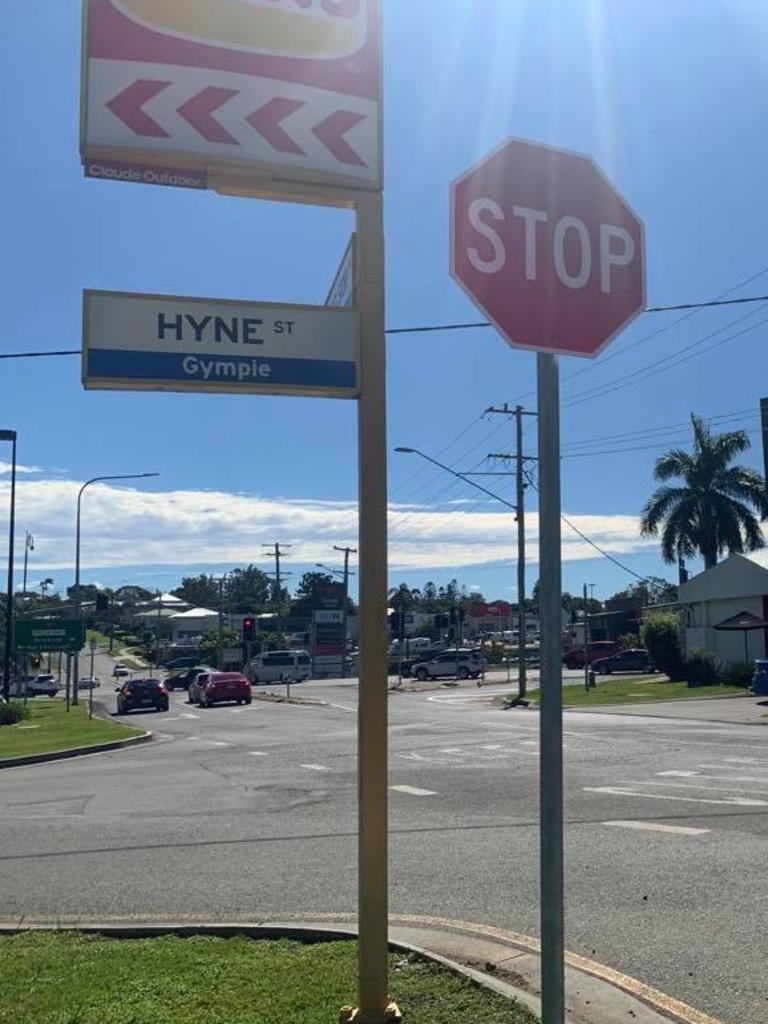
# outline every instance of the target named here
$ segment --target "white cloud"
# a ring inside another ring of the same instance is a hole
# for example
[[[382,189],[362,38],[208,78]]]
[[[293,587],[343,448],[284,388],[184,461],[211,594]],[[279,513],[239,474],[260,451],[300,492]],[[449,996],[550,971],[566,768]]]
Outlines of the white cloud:
[[[41,467],[28,466],[17,464],[16,469],[17,474],[34,474],[42,472]],[[8,462],[0,461],[0,475],[7,475],[11,474],[13,466],[12,463]]]
[[[151,491],[102,485],[91,486],[82,501],[82,567],[169,565],[262,561],[261,543],[292,543],[291,559],[306,564],[327,559],[334,544],[357,546],[357,504],[347,501],[271,498],[206,490]],[[500,562],[513,563],[516,557],[516,529],[510,513],[460,509],[439,512],[414,504],[392,504],[389,512],[390,566],[393,570],[449,569]],[[44,479],[17,483],[17,523],[35,535],[35,561],[53,570],[73,567],[76,499],[80,481]],[[605,550],[617,555],[656,548],[656,541],[639,538],[637,517],[625,515],[576,515],[568,517]],[[578,560],[597,557],[595,550],[563,526],[563,559]],[[527,553],[532,562],[537,562],[538,522],[535,512],[527,518]],[[0,481],[0,509],[8,509],[9,481]]]

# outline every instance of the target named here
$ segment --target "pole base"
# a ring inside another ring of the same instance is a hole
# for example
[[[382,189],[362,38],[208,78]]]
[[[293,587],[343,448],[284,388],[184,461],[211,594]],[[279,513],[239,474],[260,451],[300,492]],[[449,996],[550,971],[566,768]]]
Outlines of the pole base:
[[[354,1008],[349,1006],[342,1007],[339,1014],[339,1024],[401,1024],[403,1017],[396,1003],[392,1002],[384,1009],[383,1014],[369,1015],[363,1016],[358,1008]]]
[[[530,701],[526,698],[518,696],[510,700],[505,702],[504,707],[506,709],[514,707],[527,707],[530,705]]]

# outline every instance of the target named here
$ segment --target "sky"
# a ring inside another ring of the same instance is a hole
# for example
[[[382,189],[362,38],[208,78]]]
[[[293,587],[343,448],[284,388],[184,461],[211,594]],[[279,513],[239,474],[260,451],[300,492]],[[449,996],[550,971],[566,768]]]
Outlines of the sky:
[[[474,322],[483,318],[448,275],[449,183],[510,135],[591,154],[646,223],[648,305],[767,294],[768,66],[768,5],[758,0],[450,0],[425,3],[385,0],[385,139],[388,327]],[[75,500],[81,482],[97,475],[157,472],[157,479],[91,488],[83,504],[83,579],[115,587],[125,582],[170,589],[186,574],[252,563],[268,568],[262,544],[291,545],[285,567],[298,576],[317,563],[339,565],[334,546],[357,546],[356,404],[338,400],[83,391],[78,357],[0,360],[0,427],[19,431],[16,569],[21,572],[24,532],[33,532],[29,586],[50,575],[61,590],[73,581]],[[84,179],[78,154],[80,6],[76,0],[13,4],[0,43],[3,89],[0,93],[3,327],[0,353],[79,348],[83,288],[322,304],[353,225],[350,212]],[[643,314],[597,360],[562,359],[563,513],[625,567],[608,560],[563,526],[563,588],[578,593],[586,582],[604,597],[651,573],[675,580],[676,570],[661,563],[657,541],[639,538],[637,517],[654,487],[653,461],[667,446],[687,443],[692,410],[728,429],[746,428],[755,446],[743,461],[762,468],[758,403],[768,392],[766,349],[768,303],[701,311]],[[535,356],[512,348],[491,328],[393,336],[387,341],[391,584],[458,581],[490,598],[515,600],[516,527],[509,509],[396,446],[416,447],[459,472],[497,472],[486,455],[514,449],[514,422],[483,411],[506,402],[535,410]],[[528,589],[537,580],[537,492],[528,489]],[[7,516],[9,451],[0,453],[0,505]],[[510,501],[514,480],[491,476],[482,481]],[[527,454],[536,455],[532,417],[526,435]]]

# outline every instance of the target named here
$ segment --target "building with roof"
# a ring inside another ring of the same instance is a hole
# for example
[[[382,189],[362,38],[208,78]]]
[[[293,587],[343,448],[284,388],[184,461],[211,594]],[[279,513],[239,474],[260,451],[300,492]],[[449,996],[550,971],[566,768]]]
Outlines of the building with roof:
[[[752,553],[731,556],[709,569],[692,578],[680,587],[679,604],[682,610],[686,651],[701,650],[712,651],[722,662],[731,663],[744,661],[745,651],[749,659],[768,657],[768,628],[755,627],[755,623],[768,622],[768,548]],[[744,632],[728,621],[745,613],[751,617],[752,626]]]

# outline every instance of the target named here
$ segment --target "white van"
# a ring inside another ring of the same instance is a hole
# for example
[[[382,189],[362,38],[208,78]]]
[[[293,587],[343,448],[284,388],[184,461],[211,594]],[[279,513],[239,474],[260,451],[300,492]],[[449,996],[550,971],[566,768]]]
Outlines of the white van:
[[[311,677],[311,660],[309,654],[304,651],[274,651],[258,655],[251,660],[249,667],[249,674],[253,684],[280,682],[282,678],[290,679],[291,682],[301,682]]]

